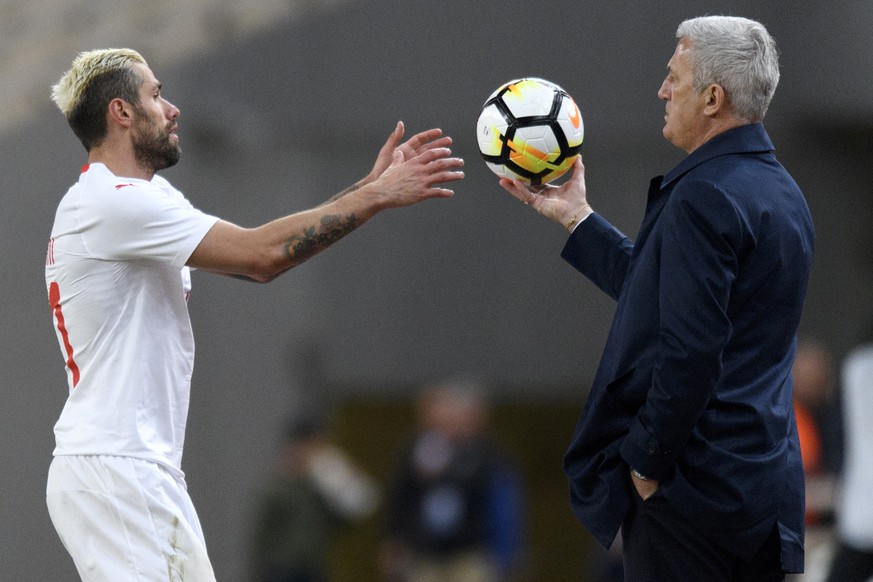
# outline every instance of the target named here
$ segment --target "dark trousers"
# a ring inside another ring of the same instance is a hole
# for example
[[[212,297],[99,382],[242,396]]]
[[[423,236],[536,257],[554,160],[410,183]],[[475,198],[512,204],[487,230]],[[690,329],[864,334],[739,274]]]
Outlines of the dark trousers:
[[[781,545],[776,524],[771,535],[750,562],[746,562],[703,536],[674,510],[660,493],[656,493],[645,502],[634,493],[634,502],[622,527],[626,582],[781,582],[785,577],[781,564]]]

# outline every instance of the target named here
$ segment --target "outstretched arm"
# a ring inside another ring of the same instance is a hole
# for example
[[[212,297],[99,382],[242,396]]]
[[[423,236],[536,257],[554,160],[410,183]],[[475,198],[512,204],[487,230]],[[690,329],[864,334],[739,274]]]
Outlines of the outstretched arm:
[[[433,198],[451,197],[454,193],[441,185],[463,179],[463,160],[451,157],[450,138],[441,136],[441,131],[437,129],[422,132],[398,147],[403,131],[403,124],[399,124],[381,150],[371,173],[357,184],[317,207],[275,220],[256,228],[243,228],[225,221],[218,221],[191,255],[187,264],[198,269],[230,275],[261,282],[268,282],[327,248],[383,210],[408,206]]]

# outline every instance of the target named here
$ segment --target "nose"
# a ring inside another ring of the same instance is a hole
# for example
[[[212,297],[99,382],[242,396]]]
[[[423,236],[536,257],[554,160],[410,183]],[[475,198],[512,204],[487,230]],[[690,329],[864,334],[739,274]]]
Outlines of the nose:
[[[179,109],[174,105],[165,99],[164,98],[164,102],[166,111],[166,115],[168,119],[172,120],[178,117],[181,113]]]
[[[659,89],[657,95],[661,100],[668,101],[670,96],[667,80],[665,79]]]

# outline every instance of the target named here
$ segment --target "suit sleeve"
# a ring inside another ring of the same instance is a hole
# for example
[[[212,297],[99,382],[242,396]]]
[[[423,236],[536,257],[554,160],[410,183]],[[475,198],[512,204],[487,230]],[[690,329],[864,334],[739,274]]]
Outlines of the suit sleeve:
[[[721,373],[721,357],[732,331],[728,308],[732,285],[737,277],[738,255],[742,237],[741,221],[735,207],[724,193],[713,183],[696,181],[678,185],[660,219],[663,230],[660,253],[659,318],[660,323],[655,365],[646,401],[629,427],[629,432],[620,449],[622,456],[629,465],[649,477],[662,480],[671,474],[675,460],[688,441],[692,431],[711,398]]]
[[[589,279],[610,297],[617,300],[622,288],[630,259],[633,243],[624,235],[599,215],[594,213],[584,220],[573,232],[565,245],[561,255],[563,259]]]

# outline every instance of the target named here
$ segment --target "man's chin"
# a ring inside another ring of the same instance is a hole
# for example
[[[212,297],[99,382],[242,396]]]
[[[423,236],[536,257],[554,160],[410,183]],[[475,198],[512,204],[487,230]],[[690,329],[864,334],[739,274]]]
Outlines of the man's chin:
[[[181,157],[181,148],[176,148],[174,152],[167,154],[162,161],[163,161],[163,167],[159,168],[155,168],[155,171],[166,169],[174,166],[180,161]]]

